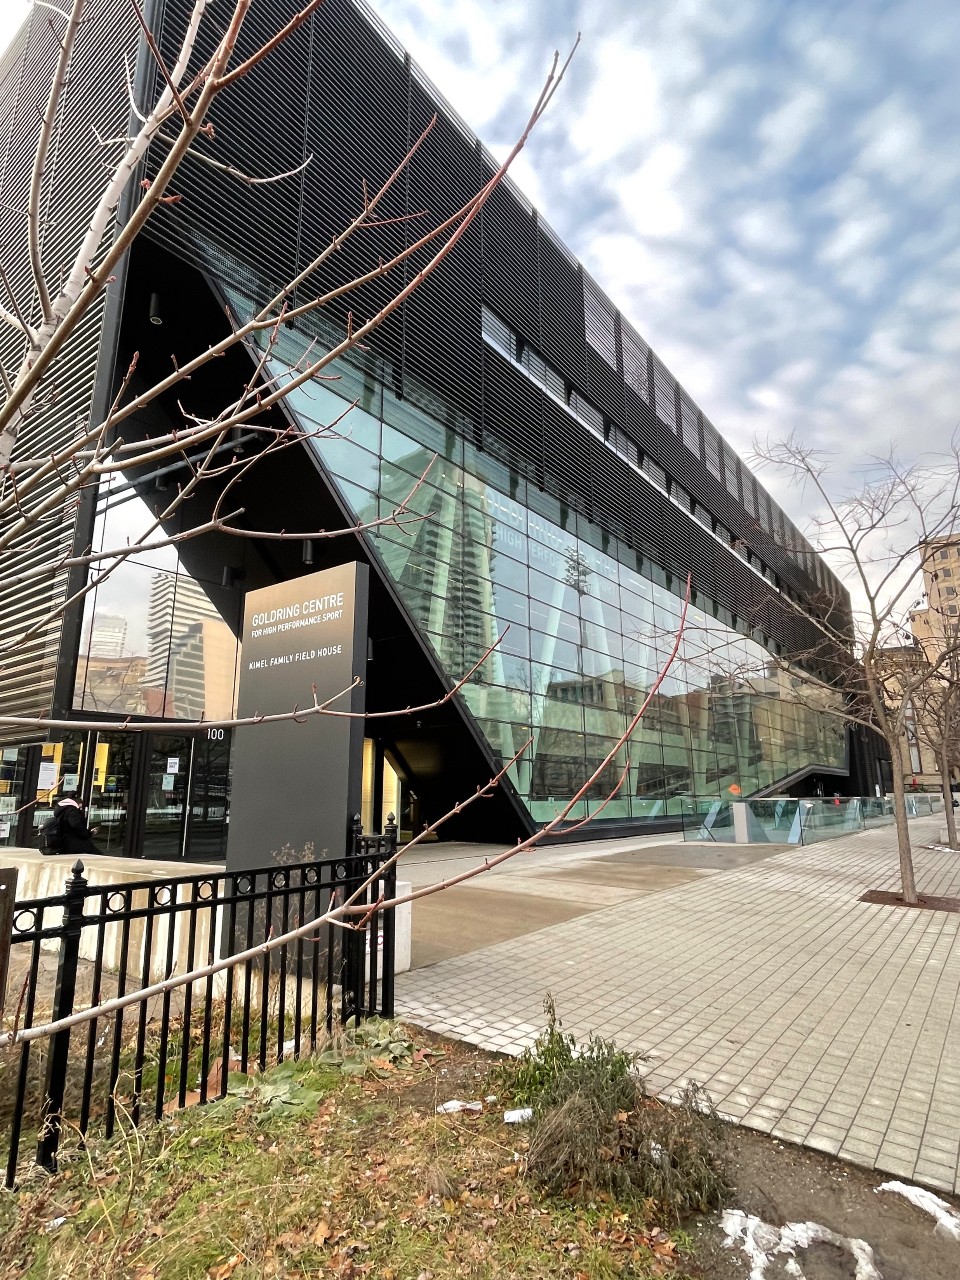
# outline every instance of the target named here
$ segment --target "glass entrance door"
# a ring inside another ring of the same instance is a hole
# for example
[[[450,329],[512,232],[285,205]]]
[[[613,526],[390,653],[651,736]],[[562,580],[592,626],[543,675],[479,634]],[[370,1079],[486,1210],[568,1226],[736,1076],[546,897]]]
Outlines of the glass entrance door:
[[[163,860],[178,859],[184,856],[188,807],[190,802],[190,786],[193,761],[193,739],[184,735],[157,734],[150,737],[142,847],[142,857]]]
[[[96,847],[104,854],[119,855],[123,853],[129,810],[132,759],[134,747],[132,735],[117,733],[92,733],[84,746],[92,754],[92,766],[82,770],[86,791],[80,798],[86,802],[89,826],[99,828],[93,839]]]
[[[222,729],[207,730],[208,737],[195,740],[193,777],[191,787],[190,814],[185,856],[192,861],[223,860],[226,855],[229,781],[230,741],[229,732]]]

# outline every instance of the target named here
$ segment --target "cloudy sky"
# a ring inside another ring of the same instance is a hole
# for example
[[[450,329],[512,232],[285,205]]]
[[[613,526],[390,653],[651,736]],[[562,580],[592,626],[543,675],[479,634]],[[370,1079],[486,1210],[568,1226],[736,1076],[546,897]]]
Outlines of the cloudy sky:
[[[569,79],[516,171],[522,188],[743,456],[757,435],[797,432],[852,459],[899,444],[907,453],[942,450],[960,418],[960,95],[955,91],[960,5],[944,0],[649,0],[642,6],[622,0],[378,0],[379,13],[469,124],[495,152],[505,150],[522,124],[553,49],[584,33]],[[780,481],[765,474],[767,485],[800,523],[803,503]],[[24,3],[3,0],[0,40],[6,40]]]
[[[518,178],[530,197],[735,447],[748,455],[755,435],[798,431],[805,440],[858,456],[899,443],[905,451],[942,450],[960,418],[960,128],[960,96],[955,92],[960,8],[949,0],[803,0],[650,0],[641,7],[623,0],[526,0],[516,3],[381,0],[379,11],[475,130],[495,149],[509,143],[550,50],[582,29],[583,42],[561,96],[532,143]],[[768,483],[798,520],[797,497],[765,474]]]

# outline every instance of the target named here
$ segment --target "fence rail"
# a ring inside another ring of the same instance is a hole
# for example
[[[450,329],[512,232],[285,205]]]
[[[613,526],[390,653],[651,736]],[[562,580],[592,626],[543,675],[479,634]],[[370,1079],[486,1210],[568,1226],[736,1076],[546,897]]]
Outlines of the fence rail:
[[[336,1023],[373,1015],[393,1016],[394,912],[381,911],[353,930],[330,924],[210,975],[50,1036],[9,1049],[0,1062],[0,1119],[9,1131],[5,1185],[13,1188],[25,1135],[36,1136],[36,1162],[53,1172],[63,1125],[75,1126],[82,1137],[94,1123],[111,1137],[120,1105],[135,1126],[145,1117],[226,1096],[229,1071],[265,1067],[315,1049],[319,1038]],[[78,861],[62,895],[17,903],[13,915],[7,1009],[21,1030],[53,1020],[252,948],[308,923],[351,895],[381,870],[396,850],[397,830],[391,818],[383,835],[363,835],[356,823],[343,858],[105,886],[89,884]],[[392,864],[357,899],[369,905],[395,893],[396,869]]]

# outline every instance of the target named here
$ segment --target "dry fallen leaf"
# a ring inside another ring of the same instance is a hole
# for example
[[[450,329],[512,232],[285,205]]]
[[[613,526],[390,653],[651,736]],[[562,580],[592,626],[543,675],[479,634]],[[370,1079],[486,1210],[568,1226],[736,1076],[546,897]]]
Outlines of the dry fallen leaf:
[[[185,1096],[184,1107],[187,1108],[197,1105],[200,1101],[200,1095],[199,1091],[187,1091]],[[178,1096],[176,1095],[165,1103],[163,1110],[165,1114],[171,1114],[181,1109],[179,1103]]]
[[[244,1259],[243,1254],[237,1253],[221,1263],[215,1264],[207,1269],[207,1275],[210,1280],[229,1280],[229,1278]]]
[[[321,1245],[331,1238],[333,1233],[330,1224],[325,1221],[321,1221],[317,1226],[312,1235],[312,1240],[314,1244]]]

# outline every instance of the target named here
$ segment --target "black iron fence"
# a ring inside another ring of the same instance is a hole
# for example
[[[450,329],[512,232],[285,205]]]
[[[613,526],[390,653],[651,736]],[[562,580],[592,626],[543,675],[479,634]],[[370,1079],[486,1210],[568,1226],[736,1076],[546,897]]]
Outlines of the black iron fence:
[[[5,1186],[14,1187],[21,1148],[30,1138],[36,1142],[36,1162],[53,1171],[64,1126],[85,1135],[93,1124],[112,1136],[121,1110],[132,1125],[172,1110],[226,1096],[229,1072],[263,1069],[288,1057],[310,1053],[335,1024],[372,1015],[394,1015],[394,911],[373,913],[352,929],[330,922],[228,967],[40,1039],[26,1041],[0,1052],[0,1119],[10,1133]],[[89,884],[78,861],[62,895],[15,904],[6,1015],[22,1030],[58,1020],[276,939],[305,925],[355,893],[396,851],[397,829],[391,822],[383,835],[363,836],[357,823],[351,832],[347,857],[107,886]],[[395,866],[389,866],[356,900],[371,905],[395,891]]]

